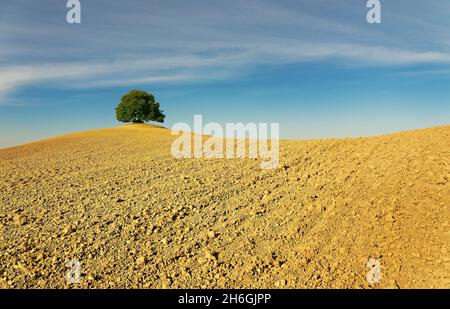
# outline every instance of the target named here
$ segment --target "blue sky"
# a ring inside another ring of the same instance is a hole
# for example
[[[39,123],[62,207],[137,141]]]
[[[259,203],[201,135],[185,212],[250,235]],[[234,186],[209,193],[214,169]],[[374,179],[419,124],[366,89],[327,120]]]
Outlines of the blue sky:
[[[114,109],[123,94],[131,89],[141,89],[152,92],[156,96],[167,116],[165,125],[169,127],[176,122],[192,122],[194,113],[201,113],[205,122],[279,122],[282,137],[297,139],[373,135],[450,123],[450,0],[424,1],[382,0],[382,24],[367,24],[366,19],[366,0],[331,1],[309,0],[171,1],[144,1],[82,0],[82,24],[72,25],[66,22],[66,0],[3,0],[0,5],[0,148],[68,132],[120,125],[115,120]]]

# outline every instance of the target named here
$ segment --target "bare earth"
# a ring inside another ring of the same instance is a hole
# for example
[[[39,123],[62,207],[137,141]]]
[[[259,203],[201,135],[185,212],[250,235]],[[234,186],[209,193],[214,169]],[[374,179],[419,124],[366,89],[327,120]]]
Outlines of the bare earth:
[[[169,130],[145,125],[129,125],[117,128],[78,133],[0,151],[0,287],[85,288],[217,288],[221,287],[256,288],[397,288],[450,287],[450,126],[404,132],[380,137],[310,141],[281,141],[280,166],[272,170],[261,170],[257,159],[173,159],[169,151],[173,138]],[[67,262],[75,258],[81,261],[82,274],[81,283],[73,285],[66,284]],[[382,283],[370,285],[366,279],[369,258],[377,259],[381,262]]]

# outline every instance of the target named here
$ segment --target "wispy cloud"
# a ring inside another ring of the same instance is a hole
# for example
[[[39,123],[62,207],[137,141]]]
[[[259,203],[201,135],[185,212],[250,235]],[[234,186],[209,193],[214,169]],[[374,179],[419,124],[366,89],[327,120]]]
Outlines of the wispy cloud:
[[[241,44],[244,48],[223,54],[218,53],[213,56],[209,56],[174,54],[170,56],[148,57],[142,54],[141,59],[131,60],[127,57],[117,59],[111,62],[71,63],[53,63],[26,65],[16,65],[0,68],[0,96],[4,97],[9,93],[20,87],[38,83],[57,85],[68,87],[86,87],[84,88],[136,85],[140,85],[152,83],[177,83],[229,78],[249,73],[255,67],[262,64],[285,64],[310,61],[317,61],[328,58],[347,60],[349,65],[362,64],[366,66],[377,65],[399,65],[429,63],[450,63],[450,54],[434,52],[417,52],[368,46],[362,46],[347,44],[310,44],[290,42],[275,42],[259,44]]]
[[[65,87],[105,87],[162,83],[180,83],[233,78],[249,74],[262,65],[272,65],[296,63],[329,59],[351,66],[403,66],[429,63],[450,66],[450,51],[447,33],[443,27],[449,24],[445,18],[435,23],[437,12],[424,10],[423,19],[411,18],[406,8],[398,12],[397,20],[403,20],[407,27],[404,31],[416,31],[425,36],[424,29],[433,30],[432,36],[428,36],[428,46],[417,45],[413,40],[407,40],[398,32],[385,30],[384,26],[368,28],[363,15],[358,19],[348,17],[365,11],[359,0],[340,6],[330,6],[318,1],[315,6],[300,0],[296,5],[290,2],[253,1],[229,1],[222,3],[198,1],[174,7],[164,1],[153,1],[144,3],[139,1],[93,3],[86,6],[86,16],[81,27],[69,26],[52,15],[36,20],[36,16],[30,16],[29,24],[17,23],[21,18],[6,17],[0,24],[0,43],[3,47],[0,51],[0,104],[5,101],[5,97],[21,87],[38,84]],[[17,11],[16,14],[25,14],[29,11]],[[449,7],[440,3],[444,11]]]

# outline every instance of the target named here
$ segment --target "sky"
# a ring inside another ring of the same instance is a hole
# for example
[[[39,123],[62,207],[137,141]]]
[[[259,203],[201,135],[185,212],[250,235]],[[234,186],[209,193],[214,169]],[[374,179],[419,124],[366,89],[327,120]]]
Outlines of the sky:
[[[164,125],[170,127],[177,122],[193,123],[193,114],[203,114],[203,122],[276,122],[280,124],[281,137],[291,139],[368,136],[450,123],[450,1],[382,0],[382,24],[368,24],[366,0],[329,1],[325,0],[229,0],[225,1],[207,0],[176,1],[172,0],[81,0],[81,24],[69,24],[66,20],[66,0],[2,0],[0,4],[0,147],[6,147],[65,133],[121,125],[115,119],[115,107],[125,93],[132,89],[141,89],[153,93],[167,116]]]

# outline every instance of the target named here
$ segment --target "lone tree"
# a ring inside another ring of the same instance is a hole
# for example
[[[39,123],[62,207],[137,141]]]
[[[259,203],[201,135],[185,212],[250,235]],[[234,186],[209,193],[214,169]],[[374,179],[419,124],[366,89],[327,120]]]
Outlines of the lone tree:
[[[164,122],[165,116],[160,109],[160,104],[155,101],[155,97],[150,93],[140,90],[130,90],[126,95],[122,96],[121,100],[116,109],[116,116],[117,120],[127,123],[129,122],[138,123],[142,123],[148,121]]]

